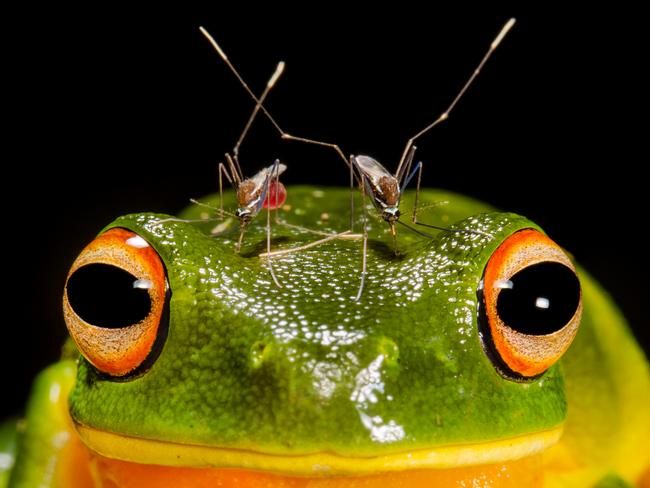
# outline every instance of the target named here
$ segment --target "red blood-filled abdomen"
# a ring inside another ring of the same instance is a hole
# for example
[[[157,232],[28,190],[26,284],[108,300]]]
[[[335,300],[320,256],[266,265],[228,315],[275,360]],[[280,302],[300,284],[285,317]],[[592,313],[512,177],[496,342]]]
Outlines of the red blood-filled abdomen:
[[[271,181],[268,188],[266,200],[264,201],[263,208],[275,209],[282,206],[286,199],[286,190],[284,186],[281,182]]]

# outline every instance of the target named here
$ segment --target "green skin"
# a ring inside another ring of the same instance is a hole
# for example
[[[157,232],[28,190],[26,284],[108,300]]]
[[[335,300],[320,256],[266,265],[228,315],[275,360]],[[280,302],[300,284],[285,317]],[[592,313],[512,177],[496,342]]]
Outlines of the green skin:
[[[70,413],[77,422],[103,430],[148,439],[246,449],[284,455],[327,451],[349,456],[387,454],[454,444],[476,443],[538,432],[558,426],[568,418],[566,431],[580,433],[586,424],[598,423],[596,440],[609,445],[620,436],[621,418],[640,418],[634,395],[622,381],[621,365],[640,375],[641,397],[650,391],[647,363],[612,303],[591,279],[581,272],[585,313],[578,337],[561,363],[530,382],[516,382],[501,376],[485,353],[477,327],[477,289],[489,257],[506,238],[518,230],[538,227],[526,218],[510,213],[497,213],[483,203],[455,194],[425,189],[420,201],[450,203],[420,212],[419,219],[437,225],[480,230],[491,235],[432,231],[433,239],[424,238],[398,226],[399,257],[394,255],[387,225],[369,211],[368,273],[361,301],[353,301],[359,286],[361,259],[360,240],[338,240],[272,260],[283,289],[274,286],[265,262],[256,256],[266,250],[265,212],[260,213],[245,236],[241,255],[233,251],[238,234],[236,220],[231,223],[233,231],[217,238],[208,233],[218,222],[195,224],[180,222],[156,223],[163,215],[146,213],[123,216],[105,228],[124,227],[147,239],[163,260],[172,292],[168,334],[161,353],[148,370],[125,381],[116,381],[98,373],[84,358],[79,361],[76,381],[70,397]],[[340,231],[348,227],[349,201],[347,189],[289,188],[290,211],[281,213],[288,222],[323,231]],[[273,224],[273,250],[312,242],[316,236]],[[39,434],[29,424],[22,449],[29,451]],[[413,193],[407,192],[402,201],[403,219],[408,222]],[[197,218],[206,209],[191,205],[180,217]],[[607,459],[607,450],[583,450],[591,457]],[[594,318],[607,317],[612,326],[602,329]],[[18,471],[25,473],[38,467],[24,465],[18,456]],[[577,453],[585,437],[577,434],[574,441]],[[362,215],[357,212],[355,230],[361,231]],[[321,221],[322,212],[328,212],[329,220]],[[203,201],[217,204],[214,196]],[[29,409],[39,408],[33,399]]]

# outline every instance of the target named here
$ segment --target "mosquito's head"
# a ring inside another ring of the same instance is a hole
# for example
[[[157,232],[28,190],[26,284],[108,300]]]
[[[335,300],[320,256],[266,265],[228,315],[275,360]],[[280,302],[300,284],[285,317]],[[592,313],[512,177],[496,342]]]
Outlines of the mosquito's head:
[[[242,225],[248,225],[254,216],[251,207],[239,207],[235,212],[236,217],[239,219]]]
[[[387,206],[382,211],[382,216],[384,220],[391,224],[395,223],[399,219],[400,215],[399,206]]]

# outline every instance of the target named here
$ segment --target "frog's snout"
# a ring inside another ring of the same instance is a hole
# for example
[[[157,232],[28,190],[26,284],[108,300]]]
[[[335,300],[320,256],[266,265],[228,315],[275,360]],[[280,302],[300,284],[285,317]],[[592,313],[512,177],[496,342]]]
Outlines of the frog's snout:
[[[305,401],[310,398],[320,404],[323,400],[328,401],[338,393],[346,397],[354,396],[357,390],[377,387],[381,391],[385,381],[395,381],[399,375],[400,369],[399,357],[400,353],[397,343],[391,338],[384,336],[363,338],[360,343],[356,343],[354,350],[342,347],[335,353],[329,348],[320,344],[314,344],[308,351],[292,342],[277,342],[272,339],[253,341],[248,351],[248,365],[251,381],[266,384],[270,381],[279,389],[285,391],[291,396],[295,396],[294,401]]]
[[[249,367],[253,370],[257,370],[268,365],[286,361],[292,363],[297,359],[292,357],[293,348],[283,344],[279,344],[272,340],[258,340],[253,343],[249,349],[248,358]],[[399,348],[394,340],[384,336],[373,339],[366,350],[375,353],[370,356],[375,359],[381,356],[383,362],[392,366],[396,366],[399,361]],[[357,360],[353,360],[348,356],[347,357],[352,362],[356,364]]]

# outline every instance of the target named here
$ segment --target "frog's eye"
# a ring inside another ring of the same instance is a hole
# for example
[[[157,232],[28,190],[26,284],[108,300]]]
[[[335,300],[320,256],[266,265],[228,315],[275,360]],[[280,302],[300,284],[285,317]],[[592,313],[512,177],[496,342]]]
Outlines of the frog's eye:
[[[483,297],[479,322],[486,351],[501,373],[512,378],[528,378],[541,374],[562,356],[573,340],[578,328],[582,311],[581,290],[574,266],[560,247],[547,237],[538,231],[527,229],[515,233],[506,239],[491,257],[485,270],[479,293]]]
[[[63,300],[64,316],[70,335],[85,358],[99,370],[112,376],[122,377],[153,360],[163,342],[166,329],[161,323],[166,315],[167,285],[164,266],[156,251],[139,235],[121,228],[113,228],[100,235],[85,248],[74,262],[67,277]]]

